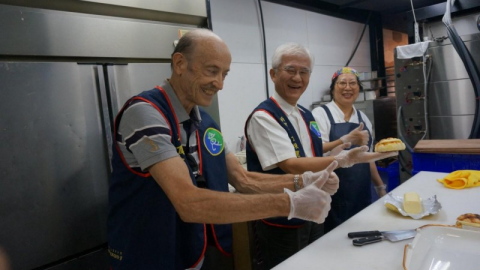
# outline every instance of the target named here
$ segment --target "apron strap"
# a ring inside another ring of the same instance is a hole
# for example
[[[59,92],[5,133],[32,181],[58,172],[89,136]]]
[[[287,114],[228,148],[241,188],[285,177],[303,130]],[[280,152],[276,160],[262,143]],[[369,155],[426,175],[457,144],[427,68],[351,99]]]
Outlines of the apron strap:
[[[335,122],[332,115],[330,111],[326,105],[325,105],[320,106],[324,109],[327,114],[327,115],[329,119],[330,123],[333,123],[331,124],[335,123]]]

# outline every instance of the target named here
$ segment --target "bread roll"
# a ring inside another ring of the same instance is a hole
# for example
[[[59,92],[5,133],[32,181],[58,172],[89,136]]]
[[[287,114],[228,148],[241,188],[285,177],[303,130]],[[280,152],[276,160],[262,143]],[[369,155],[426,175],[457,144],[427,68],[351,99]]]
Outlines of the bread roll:
[[[405,144],[400,140],[396,138],[387,138],[379,141],[375,146],[375,152],[387,152],[404,150],[405,148]]]
[[[458,217],[456,222],[456,226],[458,227],[462,227],[463,224],[465,226],[480,227],[480,216],[479,214],[467,213]]]

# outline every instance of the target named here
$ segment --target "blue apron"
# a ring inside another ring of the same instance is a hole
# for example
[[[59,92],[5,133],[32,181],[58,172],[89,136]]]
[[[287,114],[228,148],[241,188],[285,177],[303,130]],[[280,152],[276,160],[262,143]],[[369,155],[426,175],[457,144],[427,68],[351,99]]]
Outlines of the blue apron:
[[[112,165],[113,169],[109,195],[108,236],[111,270],[144,269],[169,269],[182,270],[196,266],[205,254],[207,242],[207,225],[213,234],[214,244],[223,254],[229,256],[232,248],[232,232],[230,224],[218,225],[183,222],[165,193],[149,173],[144,173],[138,169],[129,167],[117,146],[121,135],[116,132],[124,111],[130,105],[139,100],[148,102],[162,114],[168,122],[173,145],[177,147],[178,154],[184,159],[189,171],[193,184],[197,185],[192,169],[187,161],[182,147],[179,126],[175,113],[166,94],[162,88],[158,87],[149,91],[145,91],[129,100],[118,114],[115,123]],[[202,121],[197,131],[200,174],[206,179],[207,189],[224,192],[228,192],[226,161],[224,148],[219,146],[218,140],[212,143],[212,139],[219,139],[221,135],[219,128],[213,120],[207,113],[200,109]]]
[[[341,168],[334,170],[340,180],[339,189],[332,197],[331,209],[324,224],[325,233],[331,230],[362,210],[371,203],[371,180],[370,167],[369,163],[360,163],[348,168]],[[326,105],[321,106],[327,113],[331,126],[329,137],[330,142],[337,140],[342,136],[357,128],[360,124],[352,123],[335,123],[332,114]],[[360,111],[357,110],[358,120],[366,126],[361,116]],[[372,137],[369,130],[369,138],[368,147],[372,142]]]
[[[297,157],[305,157],[304,147],[312,147],[313,157],[321,157],[323,153],[321,134],[317,124],[311,112],[302,106],[298,105],[300,113],[308,128],[311,141],[311,146],[303,146],[293,126],[284,112],[273,98],[269,98],[260,104],[250,115],[247,119],[244,132],[247,137],[247,124],[252,116],[256,111],[263,110],[270,114],[285,130],[288,134],[292,144],[294,146]],[[261,172],[265,172],[271,174],[286,174],[278,167],[277,167],[268,171],[263,171],[257,155],[249,143],[246,144],[247,167],[249,171]],[[290,220],[284,217],[272,218],[261,220],[268,225],[291,228],[297,228],[305,224],[304,220],[294,218]]]

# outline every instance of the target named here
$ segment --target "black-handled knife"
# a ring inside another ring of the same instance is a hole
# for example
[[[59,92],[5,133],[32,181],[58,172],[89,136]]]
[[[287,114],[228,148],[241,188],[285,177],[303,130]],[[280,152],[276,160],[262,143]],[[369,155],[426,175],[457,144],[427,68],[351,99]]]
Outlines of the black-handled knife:
[[[383,240],[383,236],[372,236],[370,237],[365,237],[352,240],[352,242],[354,246],[362,246],[368,244],[370,244],[382,241]]]
[[[381,232],[377,230],[378,231],[366,231],[352,232],[348,233],[348,237],[351,238],[367,237],[376,236],[382,236]]]

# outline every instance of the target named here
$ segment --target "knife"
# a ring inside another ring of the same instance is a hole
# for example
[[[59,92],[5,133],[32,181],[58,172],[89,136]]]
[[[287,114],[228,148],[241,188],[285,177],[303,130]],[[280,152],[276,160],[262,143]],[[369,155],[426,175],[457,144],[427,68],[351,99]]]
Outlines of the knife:
[[[410,230],[388,231],[368,231],[354,232],[348,233],[348,238],[357,238],[352,241],[353,245],[358,246],[362,246],[368,244],[379,242],[386,239],[392,242],[395,242],[412,238],[416,235],[416,229]]]

